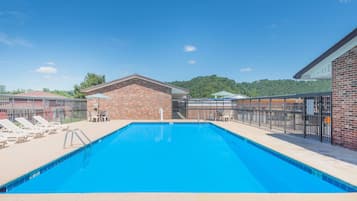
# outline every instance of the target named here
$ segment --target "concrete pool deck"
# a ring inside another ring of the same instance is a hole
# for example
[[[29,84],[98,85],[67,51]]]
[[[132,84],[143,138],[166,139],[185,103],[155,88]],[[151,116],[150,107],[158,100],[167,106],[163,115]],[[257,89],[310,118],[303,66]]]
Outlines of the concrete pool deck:
[[[256,142],[286,155],[357,186],[357,152],[326,144],[310,140],[301,141],[294,139],[293,143],[273,136],[275,133],[234,122],[211,122],[221,127],[241,135]],[[165,193],[96,193],[90,194],[0,194],[0,200],[107,200],[212,200],[314,200],[357,200],[357,193],[331,194],[249,194],[219,194]],[[0,149],[0,185],[4,184],[52,161],[80,147],[80,143],[75,147],[63,149],[63,145],[65,132],[38,139],[34,139],[29,142],[18,144],[14,144],[6,148]],[[93,123],[83,121],[69,124],[71,129],[80,128],[88,135],[90,139],[95,140],[104,136],[132,122],[143,122],[141,121],[134,121],[114,120],[109,122]],[[322,154],[318,153],[319,150],[324,150]]]

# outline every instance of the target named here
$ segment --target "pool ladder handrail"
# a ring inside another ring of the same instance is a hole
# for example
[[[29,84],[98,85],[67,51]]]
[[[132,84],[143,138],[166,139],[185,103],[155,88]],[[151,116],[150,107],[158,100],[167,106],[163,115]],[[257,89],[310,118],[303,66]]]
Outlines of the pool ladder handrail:
[[[70,146],[73,146],[73,142],[74,136],[78,138],[80,142],[84,145],[88,144],[92,142],[90,138],[80,129],[76,128],[77,129],[68,130],[66,133],[64,140],[63,148],[66,148],[66,145],[68,137],[70,136],[71,140],[70,141]]]

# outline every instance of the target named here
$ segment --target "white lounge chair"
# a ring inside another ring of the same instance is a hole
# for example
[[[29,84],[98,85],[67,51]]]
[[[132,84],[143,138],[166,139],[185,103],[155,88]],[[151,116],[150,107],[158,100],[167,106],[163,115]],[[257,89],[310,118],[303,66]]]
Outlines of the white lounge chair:
[[[51,128],[56,128],[54,129],[65,131],[69,129],[69,126],[67,125],[61,125],[60,122],[48,122],[47,120],[40,116],[33,116],[34,119],[38,122],[40,126],[50,127]]]
[[[42,137],[46,134],[45,133],[43,130],[31,130],[33,129],[26,130],[19,127],[14,124],[14,123],[7,119],[1,119],[0,121],[0,125],[4,127],[7,131],[15,133],[21,133],[29,135],[35,138]]]
[[[10,142],[11,141],[15,141],[17,143],[24,142],[28,141],[30,136],[24,133],[10,132],[12,133],[8,132],[0,132],[0,137],[4,139],[5,139]]]
[[[15,118],[16,121],[21,124],[24,129],[39,130],[43,131],[44,132],[50,134],[52,134],[56,133],[56,129],[54,128],[47,127],[43,127],[36,125],[32,124],[31,122],[26,119],[22,117],[18,117],[20,118]]]
[[[7,141],[8,141],[7,137],[1,136],[0,134],[0,148],[2,148],[6,146],[7,145]]]

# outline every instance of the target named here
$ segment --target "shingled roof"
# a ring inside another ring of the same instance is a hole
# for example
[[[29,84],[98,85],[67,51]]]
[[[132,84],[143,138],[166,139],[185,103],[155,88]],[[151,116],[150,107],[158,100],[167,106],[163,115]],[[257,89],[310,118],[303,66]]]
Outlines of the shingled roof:
[[[179,87],[166,83],[155,80],[138,74],[135,74],[128,76],[118,79],[105,83],[97,85],[84,89],[81,90],[81,92],[88,93],[102,88],[106,87],[123,82],[133,79],[138,79],[143,80],[148,82],[166,87],[171,88],[172,92],[172,94],[188,94],[189,92],[188,90],[183,88]]]

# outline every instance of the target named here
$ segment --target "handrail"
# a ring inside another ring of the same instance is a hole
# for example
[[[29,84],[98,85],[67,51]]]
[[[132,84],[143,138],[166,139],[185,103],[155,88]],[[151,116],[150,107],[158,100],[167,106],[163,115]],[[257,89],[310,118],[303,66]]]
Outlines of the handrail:
[[[176,112],[177,115],[182,119],[186,119],[180,112]]]
[[[71,140],[70,141],[70,146],[73,146],[73,142],[74,136],[77,137],[80,142],[84,145],[88,144],[92,142],[90,138],[81,130],[77,128],[76,129],[68,130],[66,133],[64,141],[63,148],[66,148],[66,145],[68,137],[70,136]],[[84,136],[85,140],[83,138]],[[84,141],[86,140],[87,142]]]
[[[75,131],[73,132],[79,132],[86,138],[88,142],[91,142],[91,140],[83,131],[83,130],[77,128],[73,130]]]

